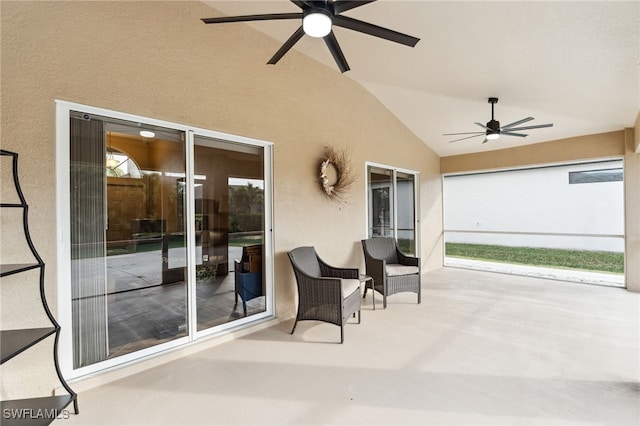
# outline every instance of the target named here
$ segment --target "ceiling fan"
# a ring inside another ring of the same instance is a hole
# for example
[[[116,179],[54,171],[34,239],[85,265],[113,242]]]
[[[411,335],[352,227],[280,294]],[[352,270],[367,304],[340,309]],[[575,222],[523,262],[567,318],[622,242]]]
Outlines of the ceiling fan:
[[[451,142],[455,142],[481,136],[485,136],[483,143],[485,143],[490,140],[498,139],[501,135],[521,137],[525,137],[529,135],[521,133],[514,133],[520,131],[541,128],[552,127],[554,124],[544,124],[521,127],[516,127],[534,119],[533,117],[528,117],[509,124],[504,126],[500,126],[500,122],[494,119],[494,105],[498,102],[498,98],[491,97],[487,99],[491,106],[491,120],[484,125],[478,122],[474,123],[486,130],[475,132],[452,133],[444,134],[444,136],[461,135],[473,135],[450,141]]]
[[[274,20],[301,19],[301,25],[268,62],[268,64],[275,64],[305,35],[323,39],[342,73],[351,70],[332,30],[332,26],[338,26],[413,47],[417,44],[420,39],[369,23],[341,15],[344,12],[373,2],[376,0],[290,0],[303,11],[296,13],[279,13],[224,17],[206,18],[201,20],[206,24],[210,24],[253,21]]]

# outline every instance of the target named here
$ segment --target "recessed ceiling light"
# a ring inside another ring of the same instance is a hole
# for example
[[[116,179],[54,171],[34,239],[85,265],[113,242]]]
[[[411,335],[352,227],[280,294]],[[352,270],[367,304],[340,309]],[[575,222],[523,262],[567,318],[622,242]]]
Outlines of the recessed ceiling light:
[[[140,136],[147,138],[153,138],[155,137],[155,133],[151,131],[146,130],[142,130],[139,132]]]

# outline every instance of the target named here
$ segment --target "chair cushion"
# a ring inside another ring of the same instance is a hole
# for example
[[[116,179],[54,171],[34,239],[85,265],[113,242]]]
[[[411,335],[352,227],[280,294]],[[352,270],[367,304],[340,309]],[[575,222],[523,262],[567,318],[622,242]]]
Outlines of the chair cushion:
[[[396,276],[416,274],[418,273],[418,266],[409,266],[398,264],[386,264],[386,270],[387,276]]]
[[[342,295],[343,299],[352,294],[355,290],[359,290],[360,286],[360,281],[357,279],[341,279],[341,283]]]

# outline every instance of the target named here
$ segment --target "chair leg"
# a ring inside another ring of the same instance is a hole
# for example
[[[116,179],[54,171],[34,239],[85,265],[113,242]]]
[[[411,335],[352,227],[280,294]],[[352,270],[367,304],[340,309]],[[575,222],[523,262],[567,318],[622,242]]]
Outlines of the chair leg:
[[[375,289],[372,281],[372,305],[374,311],[376,309],[375,302]]]
[[[386,309],[387,305],[387,296],[385,293],[383,296],[383,309]]]
[[[358,310],[358,324],[362,323],[361,322],[361,312],[362,311]]]
[[[344,324],[342,324],[341,327],[341,339],[340,343],[342,344],[344,340]]]
[[[298,319],[296,317],[296,321],[295,319],[294,324],[290,334],[292,335],[294,332],[297,325],[297,323]]]

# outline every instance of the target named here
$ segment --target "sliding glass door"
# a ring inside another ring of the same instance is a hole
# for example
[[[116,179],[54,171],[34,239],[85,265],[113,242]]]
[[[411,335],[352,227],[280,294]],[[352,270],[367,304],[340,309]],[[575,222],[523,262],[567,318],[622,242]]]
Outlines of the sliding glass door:
[[[368,184],[369,206],[368,213],[369,237],[395,237],[395,218],[394,214],[395,210],[394,206],[395,190],[395,186],[393,180],[393,171],[377,167],[369,166],[368,173]]]
[[[195,340],[200,335],[210,334],[272,315],[271,284],[271,266],[265,263],[271,252],[270,235],[264,231],[270,228],[270,145],[258,141],[221,134],[93,108],[59,103],[58,116],[60,131],[58,173],[60,183],[58,211],[62,240],[59,258],[59,282],[70,284],[60,286],[60,316],[63,323],[63,346],[67,348],[69,364],[62,366],[69,378],[132,360]]]
[[[264,312],[266,308],[265,298],[264,265],[265,216],[264,207],[264,156],[263,149],[196,135],[194,139],[194,162],[195,166],[194,205],[196,252],[197,327],[198,331],[241,318]]]
[[[417,255],[416,243],[417,239],[416,194],[417,194],[416,187],[417,183],[416,174],[407,172],[397,171],[395,173],[396,195],[397,193],[395,207],[397,220],[396,237],[400,250],[407,255]]]
[[[408,255],[417,255],[417,217],[416,213],[417,199],[417,172],[401,170],[387,166],[367,164],[367,195],[368,203],[367,224],[369,237],[391,237],[395,238],[401,251]]]

